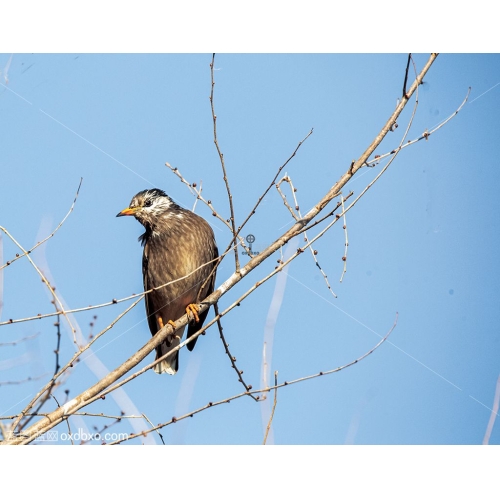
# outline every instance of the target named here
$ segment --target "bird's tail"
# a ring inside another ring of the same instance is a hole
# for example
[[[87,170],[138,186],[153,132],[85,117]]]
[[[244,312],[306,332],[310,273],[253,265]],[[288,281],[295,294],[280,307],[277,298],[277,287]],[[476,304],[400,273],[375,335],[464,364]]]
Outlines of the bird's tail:
[[[179,351],[176,351],[157,364],[153,368],[154,372],[158,374],[169,373],[167,374],[174,375],[178,371],[179,357]],[[156,349],[156,359],[158,359],[180,344],[180,338],[176,336],[169,346],[166,341],[161,344]]]

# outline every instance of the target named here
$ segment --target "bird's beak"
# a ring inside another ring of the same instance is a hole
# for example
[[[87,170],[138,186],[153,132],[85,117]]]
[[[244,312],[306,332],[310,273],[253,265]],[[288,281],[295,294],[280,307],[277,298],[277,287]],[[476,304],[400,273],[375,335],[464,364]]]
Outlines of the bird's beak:
[[[127,208],[123,210],[116,215],[116,217],[127,216],[131,216],[135,214],[139,208],[140,207],[137,207],[133,208]]]

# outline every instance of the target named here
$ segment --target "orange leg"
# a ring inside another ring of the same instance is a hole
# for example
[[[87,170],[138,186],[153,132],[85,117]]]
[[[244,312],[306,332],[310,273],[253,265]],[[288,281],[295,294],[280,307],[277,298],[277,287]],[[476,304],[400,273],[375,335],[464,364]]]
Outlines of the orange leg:
[[[197,305],[195,304],[189,304],[186,308],[186,312],[188,315],[189,317],[189,313],[192,313],[193,317],[194,315],[195,322],[199,322],[198,309]]]
[[[157,316],[157,321],[160,328],[161,330],[164,326],[163,320],[161,316]],[[176,328],[175,323],[171,320],[170,319],[167,323],[171,325],[174,329]]]
[[[181,339],[180,338],[178,334],[174,332],[168,336],[167,341],[167,342],[169,346],[171,341],[175,338]],[[164,327],[164,323],[162,317],[158,315],[157,318],[159,329],[161,329]],[[176,327],[175,323],[171,320],[170,320],[166,323],[171,325],[175,332]]]

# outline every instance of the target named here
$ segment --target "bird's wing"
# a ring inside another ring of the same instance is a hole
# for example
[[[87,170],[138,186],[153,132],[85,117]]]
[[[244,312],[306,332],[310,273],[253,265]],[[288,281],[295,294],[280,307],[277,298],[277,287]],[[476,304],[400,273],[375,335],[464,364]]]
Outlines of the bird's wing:
[[[212,272],[209,283],[205,287],[199,299],[201,303],[201,301],[212,293],[213,293],[215,284],[216,272],[215,267],[218,261],[215,261],[213,266],[210,267],[210,272]],[[188,328],[187,337],[188,339],[201,328],[209,312],[209,307],[203,313],[199,314],[199,322],[191,324],[189,324]],[[219,256],[217,247],[214,242],[214,247],[213,256],[209,259],[211,260],[215,259]],[[191,342],[187,344],[188,351],[192,351],[195,346],[197,338]]]
[[[150,331],[152,335],[156,334],[159,328],[157,322],[155,314],[155,308],[152,299],[152,293],[148,293],[150,294],[145,295],[145,300],[146,312]],[[144,246],[143,258],[142,263],[143,278],[144,284],[144,290],[146,291],[154,287],[149,281],[148,264],[148,258],[149,246],[147,241]]]
[[[177,319],[175,313],[173,318],[169,318],[168,310],[161,306],[164,301],[168,301],[168,297],[165,296],[166,288],[162,288],[145,296],[146,311],[150,330],[153,336],[159,331],[160,327],[157,318],[158,315],[163,316],[166,325],[165,314],[168,319]],[[145,291],[155,287],[159,286],[158,282],[154,282],[150,273],[150,264],[153,272],[155,261],[149,258],[150,245],[147,241],[144,246],[143,263],[142,261],[144,286]],[[179,361],[179,351],[176,352],[167,357],[153,368],[157,374],[166,373],[173,375],[178,371]],[[161,357],[179,344],[185,327],[181,327],[176,333],[176,337],[169,337],[156,348],[156,359]]]

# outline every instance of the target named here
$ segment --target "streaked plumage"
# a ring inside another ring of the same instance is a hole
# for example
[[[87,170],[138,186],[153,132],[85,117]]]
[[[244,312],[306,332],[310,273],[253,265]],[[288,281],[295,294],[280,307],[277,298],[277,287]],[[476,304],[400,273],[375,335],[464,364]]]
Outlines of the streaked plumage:
[[[132,215],[144,226],[146,231],[139,239],[144,247],[143,266],[144,289],[149,290],[173,281],[179,280],[145,295],[146,309],[150,331],[153,336],[170,321],[175,321],[185,314],[188,305],[198,303],[214,291],[215,268],[218,252],[213,232],[209,224],[201,217],[190,211],[179,206],[160,189],[151,189],[139,192],[131,199],[130,206],[116,216]],[[173,375],[178,371],[178,350],[154,367],[155,373],[168,373]],[[183,328],[176,332],[174,338],[169,338],[157,348],[156,360],[179,344],[184,332]],[[188,338],[200,329],[208,313],[208,309],[199,315],[199,322],[192,320],[188,327]],[[197,339],[187,345],[189,351],[193,349]]]

